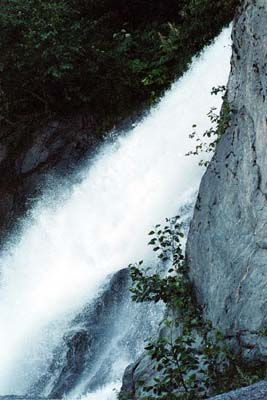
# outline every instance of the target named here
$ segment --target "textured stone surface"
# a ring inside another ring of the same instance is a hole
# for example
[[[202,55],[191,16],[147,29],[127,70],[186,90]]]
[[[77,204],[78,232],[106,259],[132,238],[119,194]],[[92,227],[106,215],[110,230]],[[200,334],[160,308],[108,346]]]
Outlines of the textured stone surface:
[[[241,14],[235,20],[233,31],[233,46],[232,67],[228,87],[228,100],[233,111],[231,117],[230,126],[222,138],[208,169],[202,181],[187,244],[187,257],[191,270],[191,276],[196,290],[198,302],[203,306],[206,317],[229,336],[234,336],[242,347],[246,357],[267,359],[267,338],[258,335],[258,331],[267,326],[267,22],[267,0],[244,1]]]
[[[209,400],[266,400],[267,398],[267,382],[263,381],[251,386],[244,388],[231,392],[214,397]]]
[[[234,22],[233,29],[233,46],[232,67],[228,85],[228,100],[231,105],[230,125],[220,142],[201,184],[187,243],[187,258],[198,301],[202,306],[206,317],[212,321],[215,326],[222,330],[243,353],[249,359],[267,359],[267,337],[259,335],[259,331],[267,327],[267,4],[266,0],[245,0]],[[131,399],[136,399],[136,382],[141,379],[149,382],[153,376],[150,364],[144,356],[126,370],[121,393],[129,394]],[[250,388],[216,397],[216,400],[242,400],[267,399],[267,383],[262,383]]]
[[[122,382],[122,387],[120,392],[121,396],[126,398],[128,400],[135,400],[146,394],[142,390],[142,385],[139,384],[140,380],[146,383],[146,385],[152,384],[155,377],[155,371],[153,367],[153,363],[151,361],[150,357],[146,355],[142,355],[136,362],[128,366],[125,371]]]

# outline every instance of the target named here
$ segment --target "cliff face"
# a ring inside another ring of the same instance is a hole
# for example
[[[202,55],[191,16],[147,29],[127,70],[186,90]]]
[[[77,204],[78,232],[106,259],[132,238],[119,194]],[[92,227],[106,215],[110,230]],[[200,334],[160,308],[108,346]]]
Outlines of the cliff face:
[[[257,358],[267,358],[267,338],[257,333],[267,327],[267,23],[267,4],[265,0],[246,0],[242,6],[241,12],[235,20],[233,30],[233,45],[232,68],[228,85],[228,101],[232,110],[229,127],[217,147],[216,153],[212,160],[202,181],[187,244],[187,257],[191,270],[191,275],[199,302],[202,306],[206,317],[227,334],[235,337],[241,346],[246,357]]]
[[[267,4],[265,0],[244,0],[233,24],[233,45],[232,66],[228,84],[227,99],[231,108],[229,125],[218,145],[214,156],[202,180],[187,241],[186,255],[198,302],[202,306],[205,315],[214,325],[231,338],[234,345],[249,359],[267,360],[267,339],[266,335],[267,321],[267,23]],[[122,388],[122,394],[126,393],[130,398],[136,398],[136,381],[144,379],[147,384],[153,377],[150,364],[145,356],[126,370]],[[259,387],[255,385],[255,398],[265,398],[266,394],[261,397]],[[244,395],[248,394],[248,398],[254,398],[249,390]],[[229,395],[225,395],[217,398],[228,399]],[[238,399],[241,392],[236,392]]]

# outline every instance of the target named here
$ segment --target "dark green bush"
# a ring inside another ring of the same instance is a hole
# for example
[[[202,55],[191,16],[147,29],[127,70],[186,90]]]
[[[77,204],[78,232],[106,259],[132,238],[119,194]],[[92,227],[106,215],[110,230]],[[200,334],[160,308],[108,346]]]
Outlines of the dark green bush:
[[[40,119],[56,113],[61,114],[85,107],[92,111],[104,128],[111,126],[117,118],[127,116],[141,105],[147,104],[155,100],[170,83],[184,72],[193,55],[197,53],[216,36],[224,25],[230,22],[233,17],[237,0],[222,0],[214,2],[206,0],[157,0],[134,0],[130,1],[120,0],[53,0],[49,1],[37,0],[1,0],[0,17],[0,76],[1,80],[0,95],[0,112],[2,123],[13,124],[25,120]]]

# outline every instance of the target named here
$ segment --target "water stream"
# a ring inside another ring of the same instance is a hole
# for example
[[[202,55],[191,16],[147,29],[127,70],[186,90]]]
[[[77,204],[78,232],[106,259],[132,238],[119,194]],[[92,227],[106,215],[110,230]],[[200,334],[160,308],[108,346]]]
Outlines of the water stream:
[[[195,122],[201,132],[210,126],[206,115],[211,106],[220,106],[221,98],[210,94],[212,87],[226,84],[229,72],[231,51],[230,30],[226,29],[213,44],[195,61],[185,76],[173,85],[156,107],[152,109],[148,116],[129,131],[119,136],[114,142],[103,145],[83,173],[82,182],[68,189],[68,196],[58,196],[58,200],[50,201],[49,192],[39,203],[25,222],[23,233],[20,237],[13,237],[0,259],[0,395],[14,394],[19,395],[27,394],[28,390],[41,376],[47,365],[52,362],[54,349],[61,343],[64,333],[79,310],[96,296],[100,287],[109,275],[137,260],[150,260],[152,256],[147,243],[147,233],[154,224],[159,223],[166,217],[176,215],[178,208],[190,200],[198,187],[203,171],[198,165],[198,157],[185,157],[186,153],[194,147],[194,143],[188,136],[192,130],[192,126]],[[86,395],[85,400],[107,400],[115,398],[113,388],[119,385],[122,371],[120,367],[110,383],[104,387]],[[125,364],[131,360],[126,359]]]

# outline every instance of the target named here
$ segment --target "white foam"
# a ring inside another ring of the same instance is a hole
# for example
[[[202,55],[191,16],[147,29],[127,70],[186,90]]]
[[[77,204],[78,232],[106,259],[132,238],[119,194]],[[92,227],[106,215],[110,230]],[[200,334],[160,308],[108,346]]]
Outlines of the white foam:
[[[156,108],[151,111],[150,115],[128,134],[120,137],[115,143],[105,146],[84,173],[83,182],[75,187],[69,197],[63,201],[49,206],[49,199],[44,199],[35,210],[21,238],[15,238],[1,259],[0,316],[0,394],[20,394],[27,391],[27,387],[36,380],[52,357],[52,351],[62,336],[68,322],[75,311],[96,294],[99,286],[107,275],[135,261],[149,257],[146,235],[151,226],[169,216],[175,215],[179,206],[189,198],[198,186],[203,170],[199,167],[197,158],[183,156],[195,146],[188,137],[195,122],[203,132],[209,125],[206,115],[212,105],[220,105],[220,99],[210,95],[211,87],[226,84],[230,62],[230,29],[221,34],[214,45],[207,49],[182,79],[175,83]],[[89,398],[110,399],[102,396]]]
[[[117,398],[116,394],[119,391],[121,384],[119,381],[117,381],[98,390],[95,393],[91,393],[87,395],[81,397],[79,400],[116,400]],[[67,399],[70,400],[77,400],[75,399]]]

